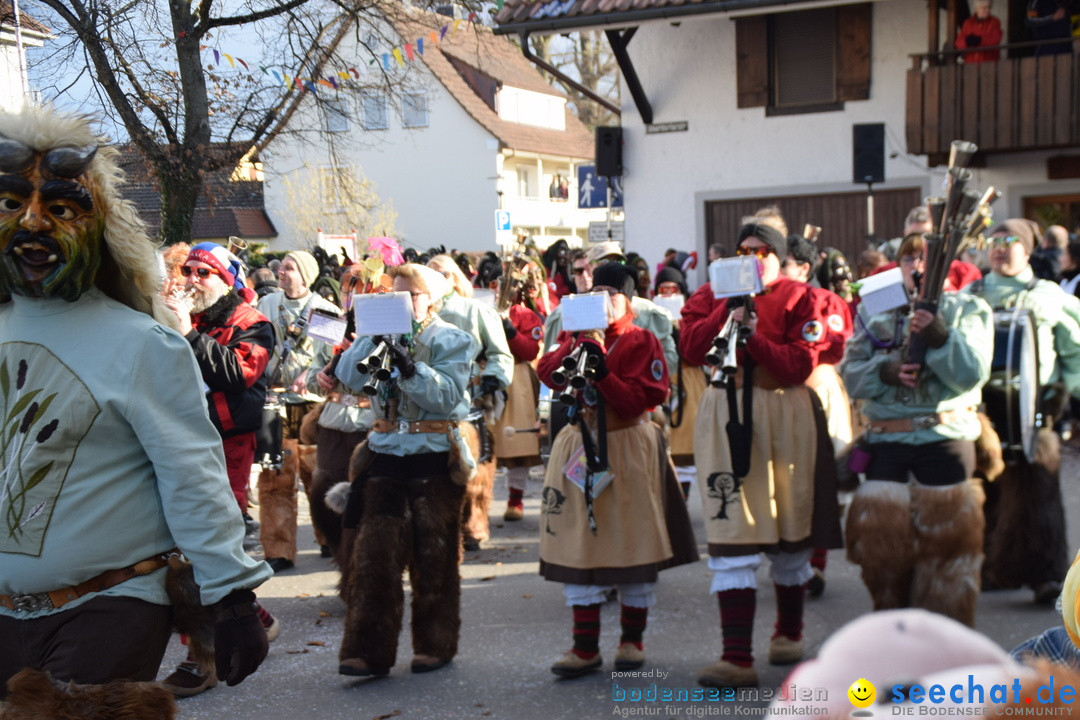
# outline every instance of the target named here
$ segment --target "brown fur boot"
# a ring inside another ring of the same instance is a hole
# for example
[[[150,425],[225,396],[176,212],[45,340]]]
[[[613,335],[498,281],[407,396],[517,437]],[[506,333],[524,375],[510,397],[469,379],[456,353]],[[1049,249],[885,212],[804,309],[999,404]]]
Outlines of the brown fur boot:
[[[0,720],[173,720],[176,709],[174,699],[168,690],[153,682],[114,681],[101,685],[84,685],[55,681],[44,671],[28,668],[20,671],[9,679],[6,705],[0,701]]]
[[[195,580],[192,565],[184,559],[178,556],[169,557],[169,563],[166,573],[166,590],[173,609],[173,625],[176,631],[187,636],[189,650],[202,675],[216,672],[214,648],[214,635],[218,609],[217,605],[203,606],[199,587]]]
[[[413,527],[412,554],[409,569],[412,588],[412,635],[414,654],[447,662],[457,654],[460,627],[460,578],[457,560],[458,536],[458,519],[461,512],[463,489],[452,483],[445,475],[422,479],[425,490],[414,496],[410,507]]]
[[[297,449],[298,455],[298,474],[308,500],[309,510],[315,506],[316,502],[322,502],[322,498],[317,496],[315,492],[315,474],[317,470],[317,445],[300,444]],[[327,538],[319,526],[313,522],[313,528],[316,544],[321,546],[329,544]]]
[[[493,498],[493,490],[496,462],[494,458],[488,462],[479,465],[477,471],[465,489],[461,521],[461,533],[467,545],[471,539],[477,543],[490,538],[490,524],[489,513]],[[479,549],[468,547],[465,549]]]
[[[988,416],[980,411],[977,415],[981,429],[980,436],[975,440],[976,463],[976,475],[991,482],[997,479],[1005,469],[1001,441]]]
[[[915,538],[915,566],[911,605],[945,615],[974,628],[976,600],[980,589],[980,577],[983,554],[984,519],[982,511],[984,496],[981,486],[972,480],[948,486],[936,487],[913,483],[911,487],[911,501]]]
[[[992,486],[985,512],[987,518],[986,539],[986,556],[983,577],[992,588],[1013,588],[1028,585],[1034,588],[1044,583],[1058,583],[1064,579],[1070,557],[1060,482],[1060,444],[1058,436],[1049,428],[1039,431],[1034,461],[1030,463],[1023,458],[1011,463]]]
[[[263,470],[258,477],[260,536],[266,558],[284,558],[295,563],[298,508],[297,504],[296,483],[299,462],[298,453],[298,442],[294,439],[285,439],[282,444],[284,456],[280,470]]]
[[[914,537],[912,527],[910,490],[907,484],[889,481],[867,481],[862,484],[855,493],[847,514],[846,530],[847,558],[861,567],[862,578],[871,595],[875,610],[902,608],[911,606],[911,589],[914,558]]]

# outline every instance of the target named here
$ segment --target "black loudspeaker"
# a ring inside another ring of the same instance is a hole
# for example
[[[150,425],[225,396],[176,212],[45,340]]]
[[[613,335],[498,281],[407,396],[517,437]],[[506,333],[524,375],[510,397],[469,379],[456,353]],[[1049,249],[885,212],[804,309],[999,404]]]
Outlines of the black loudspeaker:
[[[885,176],[885,127],[883,123],[853,124],[853,182],[859,184],[884,182]]]
[[[616,177],[623,175],[622,154],[622,127],[597,127],[595,139],[595,160],[597,175],[607,177]]]

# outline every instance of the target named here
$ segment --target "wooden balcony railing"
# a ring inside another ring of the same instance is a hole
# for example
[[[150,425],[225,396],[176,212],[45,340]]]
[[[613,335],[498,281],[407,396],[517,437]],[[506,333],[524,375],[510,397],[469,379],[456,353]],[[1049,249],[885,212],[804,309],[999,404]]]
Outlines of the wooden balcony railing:
[[[1079,37],[1074,43],[1074,53],[1014,58],[988,62],[955,65],[956,58],[969,51],[952,51],[911,56],[914,62],[907,75],[906,138],[908,153],[931,155],[931,164],[939,164],[942,156],[947,155],[952,139],[975,141],[981,152],[1010,152],[1080,146],[1080,41]],[[1048,44],[1042,42],[998,46],[1003,50]]]

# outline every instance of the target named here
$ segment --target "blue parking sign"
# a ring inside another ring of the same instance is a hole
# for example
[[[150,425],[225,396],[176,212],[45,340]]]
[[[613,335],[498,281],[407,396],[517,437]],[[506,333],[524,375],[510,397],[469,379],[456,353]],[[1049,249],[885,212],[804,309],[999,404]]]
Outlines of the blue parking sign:
[[[506,210],[496,210],[495,215],[496,231],[511,231],[511,226],[510,213]]]
[[[608,178],[597,175],[595,165],[582,165],[577,167],[578,177],[578,207],[583,209],[592,208],[602,208],[607,207]],[[612,207],[621,207],[623,203],[621,177],[612,178]]]

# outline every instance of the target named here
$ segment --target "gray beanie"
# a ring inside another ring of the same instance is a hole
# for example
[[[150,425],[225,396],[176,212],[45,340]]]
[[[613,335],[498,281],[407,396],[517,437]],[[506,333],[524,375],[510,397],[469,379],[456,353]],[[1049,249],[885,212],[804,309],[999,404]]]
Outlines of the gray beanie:
[[[285,257],[293,260],[297,267],[305,286],[309,288],[319,278],[319,265],[316,259],[308,252],[301,250],[297,250],[288,253]]]

